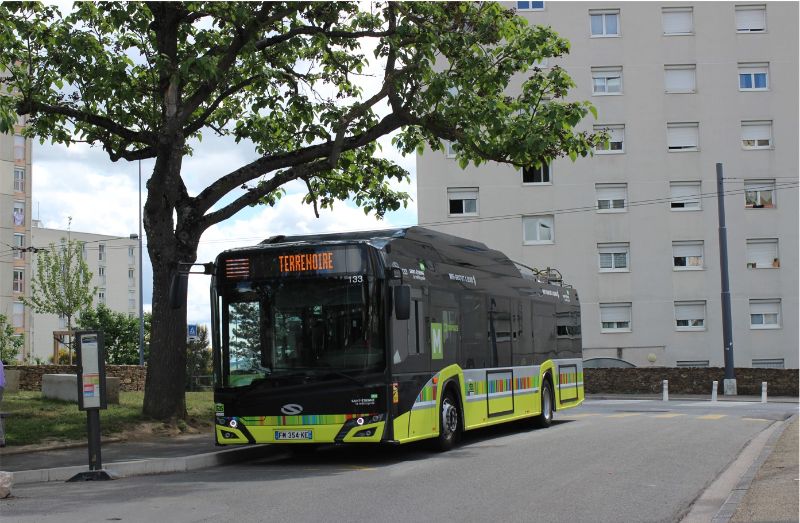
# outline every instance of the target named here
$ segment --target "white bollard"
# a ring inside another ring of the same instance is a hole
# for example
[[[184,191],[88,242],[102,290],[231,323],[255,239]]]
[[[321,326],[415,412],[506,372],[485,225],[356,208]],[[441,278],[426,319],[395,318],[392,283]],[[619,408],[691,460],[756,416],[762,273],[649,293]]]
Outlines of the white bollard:
[[[713,402],[717,402],[717,397],[718,381],[713,381],[712,384],[712,388],[711,401]]]
[[[668,382],[668,380],[663,380],[662,385],[662,400],[665,401],[669,401]]]
[[[762,382],[761,397],[761,403],[767,403],[767,382]]]

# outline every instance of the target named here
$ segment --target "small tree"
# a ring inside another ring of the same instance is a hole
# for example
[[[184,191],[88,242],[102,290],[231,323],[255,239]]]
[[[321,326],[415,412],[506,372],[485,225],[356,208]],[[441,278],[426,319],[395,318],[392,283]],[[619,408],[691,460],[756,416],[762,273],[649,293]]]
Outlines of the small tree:
[[[83,249],[81,243],[73,240],[62,239],[60,246],[50,243],[49,248],[38,252],[36,263],[37,271],[31,282],[31,296],[21,300],[38,314],[57,314],[66,318],[68,332],[73,330],[73,317],[91,306],[96,287],[90,287],[92,275],[82,255]]]
[[[201,376],[209,376],[212,372],[211,364],[212,357],[212,353],[209,346],[208,333],[208,329],[204,326],[198,326],[198,334],[196,339],[187,343],[187,390],[193,390],[193,385],[194,377]]]
[[[16,335],[13,327],[8,323],[5,315],[0,314],[0,360],[4,363],[10,363],[15,361],[22,348],[24,342],[22,335]]]
[[[137,365],[139,361],[139,319],[113,310],[100,303],[96,309],[90,308],[82,312],[77,320],[78,326],[82,329],[103,331],[106,354],[106,362],[110,364],[125,365]],[[148,354],[145,350],[145,360]]]

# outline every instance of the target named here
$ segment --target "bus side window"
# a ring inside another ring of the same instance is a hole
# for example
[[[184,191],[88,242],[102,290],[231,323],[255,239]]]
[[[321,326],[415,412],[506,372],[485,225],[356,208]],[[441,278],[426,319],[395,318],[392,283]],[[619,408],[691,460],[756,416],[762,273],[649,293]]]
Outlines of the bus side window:
[[[488,366],[489,356],[487,346],[485,326],[486,318],[486,309],[482,295],[463,293],[460,297],[460,305],[461,359],[460,364],[464,369],[479,368],[484,368]]]

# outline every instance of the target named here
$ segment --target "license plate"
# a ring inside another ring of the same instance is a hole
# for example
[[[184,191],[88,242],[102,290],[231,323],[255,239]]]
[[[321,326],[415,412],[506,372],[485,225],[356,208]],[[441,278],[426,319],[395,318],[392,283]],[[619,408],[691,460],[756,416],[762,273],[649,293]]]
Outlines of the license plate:
[[[275,431],[274,436],[275,441],[289,440],[312,440],[312,430],[282,430],[278,431]]]

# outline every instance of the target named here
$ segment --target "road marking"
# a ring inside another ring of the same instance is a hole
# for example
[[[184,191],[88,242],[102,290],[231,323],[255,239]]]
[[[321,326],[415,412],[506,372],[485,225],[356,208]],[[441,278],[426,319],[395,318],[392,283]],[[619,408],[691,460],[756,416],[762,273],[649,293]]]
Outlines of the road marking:
[[[663,419],[673,418],[681,416],[683,416],[686,414],[676,413],[668,413],[666,414],[662,414],[654,416],[652,417],[656,418]]]
[[[743,417],[742,420],[749,421],[755,421],[764,422],[775,421],[773,420],[766,419],[762,418],[759,418]]]
[[[698,416],[697,419],[708,420],[717,420],[725,417],[728,415],[720,414],[709,414],[711,415]]]
[[[607,416],[610,418],[623,418],[636,416],[640,416],[642,414],[640,413],[620,413],[616,414]]]

